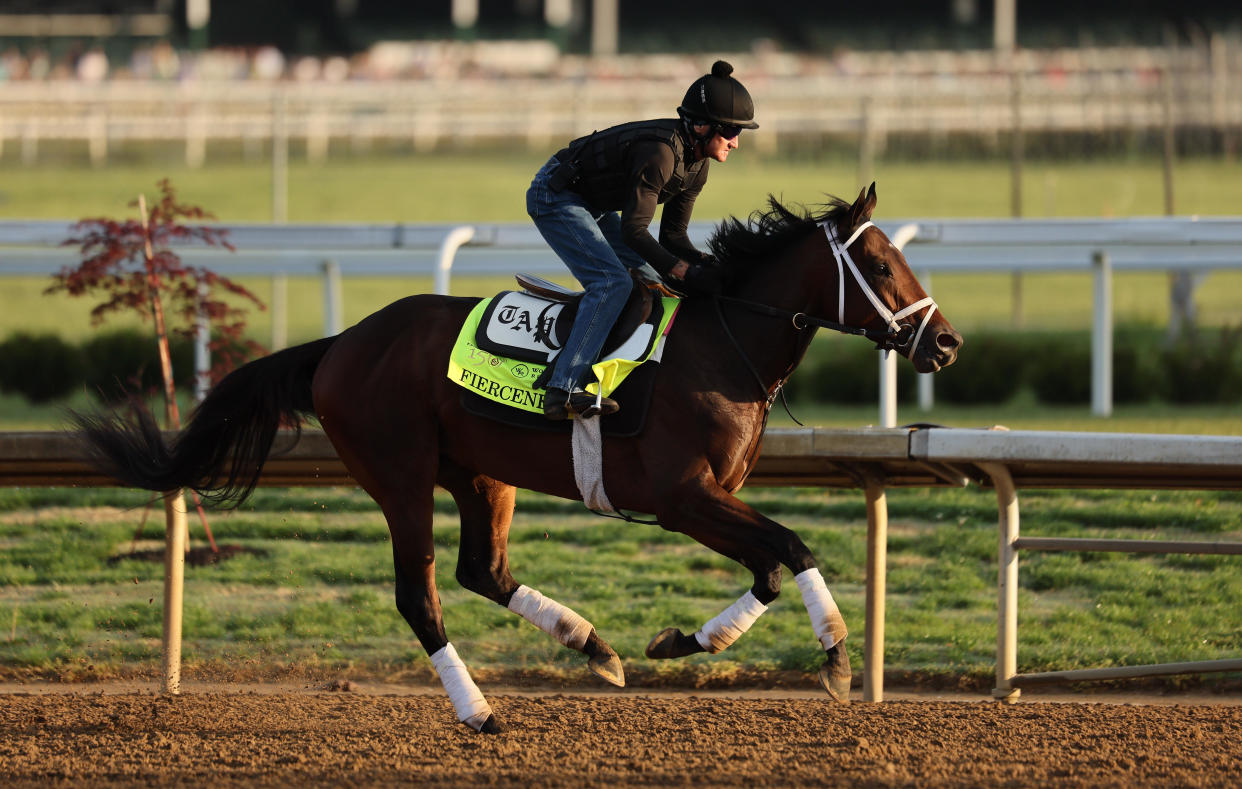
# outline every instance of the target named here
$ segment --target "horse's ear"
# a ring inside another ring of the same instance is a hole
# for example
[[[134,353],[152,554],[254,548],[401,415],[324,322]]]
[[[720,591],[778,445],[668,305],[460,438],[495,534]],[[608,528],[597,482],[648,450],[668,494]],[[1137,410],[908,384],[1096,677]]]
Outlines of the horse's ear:
[[[870,220],[877,201],[874,181],[869,188],[861,190],[859,196],[850,209],[850,217],[851,225],[855,227]]]

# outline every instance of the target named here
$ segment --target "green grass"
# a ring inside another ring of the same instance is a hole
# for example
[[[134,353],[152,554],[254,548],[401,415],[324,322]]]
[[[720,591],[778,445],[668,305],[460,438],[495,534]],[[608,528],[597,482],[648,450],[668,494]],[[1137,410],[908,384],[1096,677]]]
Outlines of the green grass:
[[[392,604],[391,557],[386,528],[374,505],[357,490],[261,490],[246,509],[211,519],[218,540],[263,552],[187,571],[185,653],[190,677],[206,671],[286,668],[295,672],[389,677],[408,672],[426,674],[427,660]],[[755,671],[814,670],[818,652],[796,589],[786,573],[785,593],[742,640],[724,654],[661,664],[641,657],[647,640],[666,625],[692,631],[737,598],[752,581],[744,570],[687,539],[652,526],[626,525],[581,513],[580,505],[522,492],[511,538],[511,563],[517,579],[578,610],[619,650],[634,680],[718,681]],[[145,498],[128,491],[21,490],[0,492],[0,674],[56,676],[152,672],[159,658],[161,565],[131,560],[108,564],[109,557],[129,552]],[[1022,557],[1019,670],[1034,671],[1234,657],[1242,646],[1242,575],[1235,557],[1134,556],[1117,554],[1027,554]],[[891,673],[984,688],[993,669],[995,630],[995,503],[989,491],[969,490],[891,491],[886,660]],[[1215,540],[1242,539],[1242,495],[1220,493],[1109,493],[1023,492],[1024,534]],[[460,589],[452,577],[459,537],[451,501],[442,496],[436,514],[437,577],[449,636],[474,671],[570,678],[589,686],[580,657],[497,606]],[[854,634],[849,643],[856,668],[861,666],[865,513],[857,493],[762,489],[743,494],[754,505],[796,531],[813,550]],[[154,546],[160,525],[149,522],[143,547]]]
[[[534,172],[550,152],[450,153],[341,157],[316,166],[295,159],[289,168],[289,221],[422,222],[526,221],[524,194]],[[271,171],[267,163],[214,162],[202,169],[191,169],[176,160],[93,168],[70,162],[23,167],[12,160],[0,160],[0,218],[73,218],[131,213],[127,206],[143,190],[152,195],[156,181],[169,176],[183,199],[202,205],[226,221],[269,221],[271,217]],[[1161,161],[1155,158],[1101,157],[1087,161],[1027,162],[1023,179],[1023,203],[1027,217],[1100,217],[1158,215],[1165,213]],[[1006,217],[1010,215],[1010,179],[1006,161],[879,161],[874,174],[880,200],[878,217]],[[701,196],[695,219],[714,220],[759,209],[770,192],[787,201],[817,204],[826,193],[852,198],[861,187],[854,162],[835,159],[761,156],[744,148],[725,164],[713,167],[710,186]],[[1234,185],[1242,173],[1242,164],[1212,159],[1178,161],[1174,171],[1176,208],[1178,214],[1242,215],[1242,196]]]

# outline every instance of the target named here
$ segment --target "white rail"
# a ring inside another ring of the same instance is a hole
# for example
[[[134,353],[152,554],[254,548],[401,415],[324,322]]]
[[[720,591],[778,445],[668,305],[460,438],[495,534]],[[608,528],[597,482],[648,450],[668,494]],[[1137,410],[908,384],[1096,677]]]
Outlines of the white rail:
[[[996,491],[998,503],[998,624],[995,698],[1012,702],[1019,696],[1021,687],[1055,683],[1141,677],[1167,674],[1242,671],[1242,660],[1235,659],[1022,674],[1017,671],[1018,586],[1019,550],[1023,550],[1242,555],[1242,542],[1178,541],[1020,537],[1018,485],[1047,486],[1050,476],[1060,476],[1071,487],[1073,474],[1107,473],[1114,478],[1106,487],[1206,488],[1217,487],[1242,488],[1242,437],[932,429],[911,433],[910,458],[951,467],[973,467],[983,472]]]
[[[1175,270],[1204,271],[1242,268],[1242,217],[1159,217],[1106,220],[896,220],[879,224],[894,242],[904,242],[907,257],[921,280],[929,282],[934,272],[1079,272],[1093,276],[1092,374],[1092,412],[1103,417],[1112,412],[1112,273],[1116,270]],[[273,277],[273,349],[285,346],[284,279],[290,275],[323,277],[325,290],[325,336],[342,330],[340,276],[433,276],[436,292],[449,293],[452,274],[502,276],[519,271],[562,275],[565,270],[531,224],[396,224],[242,224],[226,226],[237,252],[190,247],[179,251],[186,263],[205,266],[223,275],[265,275]],[[71,235],[71,221],[0,221],[0,275],[48,275],[77,260],[74,250],[59,245]],[[880,426],[896,425],[895,360],[881,361]],[[702,247],[715,225],[700,221],[691,226],[691,238]],[[931,407],[931,385],[928,377],[920,377],[920,405]]]

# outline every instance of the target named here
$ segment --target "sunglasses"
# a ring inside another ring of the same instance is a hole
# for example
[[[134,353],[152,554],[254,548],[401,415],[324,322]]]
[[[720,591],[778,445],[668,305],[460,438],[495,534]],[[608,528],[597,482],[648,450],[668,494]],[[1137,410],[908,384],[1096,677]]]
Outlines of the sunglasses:
[[[741,126],[731,125],[716,125],[716,131],[724,140],[732,140],[737,138],[743,130]]]

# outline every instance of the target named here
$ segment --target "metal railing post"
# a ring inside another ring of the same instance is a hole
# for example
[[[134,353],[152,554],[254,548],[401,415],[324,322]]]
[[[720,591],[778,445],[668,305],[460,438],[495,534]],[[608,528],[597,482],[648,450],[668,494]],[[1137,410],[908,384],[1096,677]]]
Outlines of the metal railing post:
[[[324,336],[335,336],[343,330],[343,321],[342,288],[340,267],[338,263],[332,260],[326,260],[322,263],[324,276]]]
[[[897,354],[881,350],[879,354],[879,379],[880,383],[879,426],[889,428],[897,426]]]
[[[180,693],[185,557],[187,545],[187,512],[184,492],[179,490],[168,494],[164,498],[166,521],[164,591],[163,610],[162,689],[164,693],[175,695]]]
[[[196,403],[201,402],[205,397],[209,388],[209,376],[211,365],[210,346],[210,325],[203,305],[210,296],[210,288],[205,284],[200,284],[198,291],[198,308],[196,318],[194,334],[194,399]]]
[[[435,279],[435,293],[441,295],[449,295],[451,272],[457,250],[474,238],[475,230],[474,226],[459,226],[450,231],[442,241],[438,251]]]
[[[867,517],[868,521],[865,608],[863,696],[864,702],[883,702],[884,641],[885,637],[885,604],[888,514],[885,490],[879,474],[866,473],[864,477]]]
[[[1017,671],[1018,554],[1015,544],[1019,535],[1019,511],[1016,489],[1008,469],[1002,463],[978,463],[979,468],[989,475],[996,491],[998,506],[998,615],[996,673],[996,685],[992,692],[993,698],[1011,703],[1018,698],[1021,690],[1012,684]]]
[[[1092,414],[1106,418],[1111,415],[1113,402],[1112,389],[1113,320],[1112,311],[1112,274],[1110,258],[1106,252],[1098,251],[1092,255],[1094,289],[1093,299],[1092,364],[1091,382],[1092,402]]]
[[[288,277],[285,273],[281,272],[272,275],[272,290],[270,310],[271,322],[271,349],[274,352],[282,349],[288,346]]]
[[[884,427],[895,427],[897,423],[897,357],[889,352],[881,351],[879,370],[879,426]],[[896,230],[889,240],[899,251],[917,235],[919,227],[917,223],[907,223]]]

